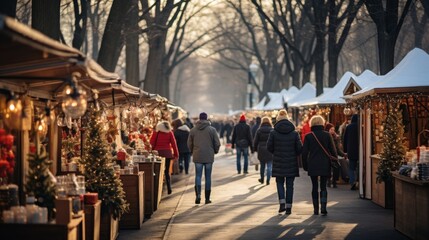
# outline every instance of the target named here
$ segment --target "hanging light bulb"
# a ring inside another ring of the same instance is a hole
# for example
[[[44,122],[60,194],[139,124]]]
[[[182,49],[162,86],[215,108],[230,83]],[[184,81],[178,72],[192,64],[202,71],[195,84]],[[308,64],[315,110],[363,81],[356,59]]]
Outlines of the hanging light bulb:
[[[48,129],[47,124],[43,118],[39,120],[36,123],[36,129],[39,136],[46,136],[46,135],[48,131]]]
[[[86,93],[81,87],[77,86],[76,79],[78,76],[77,74],[73,74],[73,79],[70,84],[70,85],[65,88],[64,90],[64,94],[65,96],[62,103],[62,109],[65,114],[70,117],[75,119],[81,117],[85,113],[87,108],[87,104]]]
[[[4,121],[7,126],[12,129],[19,129],[21,125],[22,116],[23,112],[23,105],[21,100],[17,96],[12,93],[12,98],[8,101],[6,105],[6,109],[4,117]]]
[[[349,107],[345,107],[347,108],[344,108],[343,113],[347,116],[351,115],[352,112],[350,108]]]

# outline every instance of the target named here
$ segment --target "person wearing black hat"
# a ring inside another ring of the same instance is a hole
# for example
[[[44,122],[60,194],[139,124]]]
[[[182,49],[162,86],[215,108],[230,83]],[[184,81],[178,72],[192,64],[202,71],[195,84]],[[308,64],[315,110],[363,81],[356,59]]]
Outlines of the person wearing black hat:
[[[249,146],[253,154],[254,153],[252,143],[253,143],[252,138],[250,127],[246,122],[245,115],[241,115],[239,123],[234,127],[232,135],[232,148],[236,148],[236,165],[238,174],[242,173],[241,172],[241,154],[243,154],[244,162],[243,171],[244,175],[248,173],[248,166]]]
[[[215,128],[211,126],[207,118],[207,114],[203,111],[199,116],[199,121],[197,121],[194,127],[190,131],[187,144],[193,156],[193,161],[195,165],[195,186],[194,186],[196,197],[195,204],[200,204],[201,198],[201,185],[203,169],[205,174],[205,203],[207,204],[211,203],[210,197],[211,193],[211,179],[212,167],[214,160],[214,155],[219,152],[220,145],[220,141]]]

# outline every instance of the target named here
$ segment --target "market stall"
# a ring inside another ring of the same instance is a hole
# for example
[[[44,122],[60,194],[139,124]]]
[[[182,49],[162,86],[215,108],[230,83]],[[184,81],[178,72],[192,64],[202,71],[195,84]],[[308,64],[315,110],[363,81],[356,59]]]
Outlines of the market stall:
[[[429,160],[426,156],[427,132],[429,117],[429,82],[427,78],[429,71],[429,55],[421,49],[414,49],[408,53],[396,67],[384,76],[380,76],[378,81],[352,95],[352,102],[359,108],[363,129],[361,133],[363,160],[364,169],[363,173],[364,183],[365,193],[370,192],[372,200],[381,206],[395,209],[395,226],[398,230],[411,237],[418,238],[414,233],[425,230],[417,222],[428,223],[427,209],[423,208],[423,215],[417,214],[412,217],[408,213],[404,213],[404,209],[414,209],[416,202],[403,199],[414,199],[420,202],[427,202],[427,188],[425,184],[427,173],[425,166]],[[400,172],[406,176],[392,175],[390,171],[401,168],[410,169]],[[410,170],[414,168],[416,174],[412,175]]]
[[[129,202],[139,217],[132,227],[139,227],[143,219],[144,177],[145,173],[138,173],[138,161],[161,163],[162,159],[152,152],[148,140],[153,128],[159,120],[171,118],[167,99],[155,94],[150,94],[128,84],[120,79],[118,75],[106,71],[93,61],[77,50],[61,44],[14,20],[0,15],[0,48],[2,52],[0,60],[0,145],[2,152],[0,162],[0,212],[4,210],[6,218],[1,218],[0,228],[5,229],[9,227],[7,223],[40,223],[40,233],[32,239],[46,238],[42,231],[57,231],[65,240],[80,234],[82,240],[88,234],[87,239],[115,239],[118,234],[118,221],[128,207]],[[32,220],[20,213],[25,203],[29,206],[31,198],[32,209],[39,211],[43,217]],[[121,177],[126,182],[136,180],[139,187],[131,187],[126,183],[126,194],[122,186]],[[24,228],[32,228],[31,224],[15,226],[26,232]],[[162,186],[162,174],[158,173],[158,182]],[[91,226],[91,231],[85,231],[85,223]],[[112,160],[122,164],[113,166]],[[86,208],[81,207],[84,198]],[[55,206],[57,217],[52,213]],[[179,112],[179,107],[175,107],[175,112]],[[146,174],[153,176],[153,171]],[[115,201],[115,206],[108,205]],[[129,223],[124,220],[123,226]],[[29,196],[34,193],[35,198]]]

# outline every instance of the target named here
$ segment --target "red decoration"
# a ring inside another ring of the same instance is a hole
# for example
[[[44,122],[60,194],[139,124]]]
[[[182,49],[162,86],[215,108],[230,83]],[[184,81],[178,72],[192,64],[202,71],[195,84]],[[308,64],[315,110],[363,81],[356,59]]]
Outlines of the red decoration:
[[[85,193],[84,196],[84,203],[86,204],[93,205],[97,203],[98,199],[98,193]]]
[[[12,148],[14,140],[14,136],[10,134],[6,134],[6,132],[4,129],[0,129],[0,178],[6,178],[13,175],[14,168],[15,164],[15,156],[12,150]]]

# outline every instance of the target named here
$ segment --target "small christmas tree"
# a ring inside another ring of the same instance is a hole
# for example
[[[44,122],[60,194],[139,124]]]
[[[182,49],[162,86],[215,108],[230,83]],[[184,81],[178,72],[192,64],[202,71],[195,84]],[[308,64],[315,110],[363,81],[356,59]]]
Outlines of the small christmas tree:
[[[404,158],[406,151],[403,141],[404,127],[402,119],[402,111],[396,106],[389,104],[389,111],[383,126],[384,127],[383,136],[383,149],[381,155],[380,153],[381,160],[379,163],[377,174],[377,182],[387,182],[392,181],[392,176],[391,171],[398,170]]]
[[[54,175],[50,174],[49,168],[52,164],[52,160],[49,160],[44,147],[39,148],[37,145],[36,148],[37,150],[33,153],[28,154],[29,171],[28,172],[27,179],[25,187],[27,194],[34,194],[37,201],[36,204],[41,207],[47,207],[49,213],[49,217],[52,217],[54,207],[55,193],[55,184],[53,180],[53,176]]]
[[[113,166],[113,162],[110,156],[109,147],[105,137],[105,131],[100,121],[100,117],[101,113],[92,108],[89,113],[89,121],[86,130],[84,144],[84,151],[82,159],[82,164],[84,164],[86,183],[86,190],[90,192],[97,192],[100,200],[102,201],[102,211],[111,213],[114,219],[119,219],[124,212],[128,211],[129,205],[125,199],[125,193],[122,187],[122,183],[117,174],[116,176]]]

